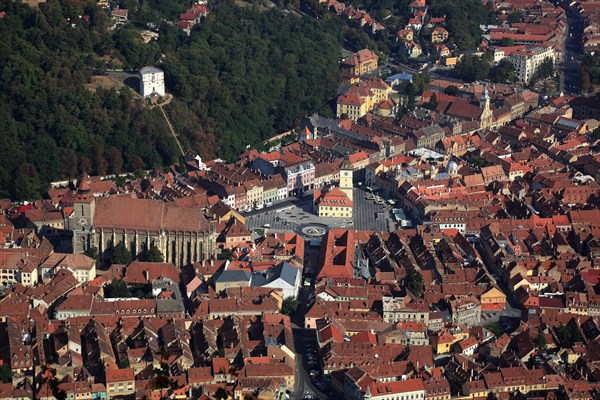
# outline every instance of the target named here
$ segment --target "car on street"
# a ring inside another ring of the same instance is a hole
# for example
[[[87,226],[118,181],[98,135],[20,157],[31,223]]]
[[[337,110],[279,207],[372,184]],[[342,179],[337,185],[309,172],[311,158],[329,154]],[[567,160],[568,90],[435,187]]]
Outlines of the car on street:
[[[262,204],[257,204],[255,207],[256,210],[260,210],[264,208],[264,204],[260,203]]]
[[[310,377],[314,379],[318,377],[319,373],[317,370],[311,370],[309,376],[310,374]]]
[[[266,207],[270,207],[274,204],[271,202],[266,202],[265,205]]]

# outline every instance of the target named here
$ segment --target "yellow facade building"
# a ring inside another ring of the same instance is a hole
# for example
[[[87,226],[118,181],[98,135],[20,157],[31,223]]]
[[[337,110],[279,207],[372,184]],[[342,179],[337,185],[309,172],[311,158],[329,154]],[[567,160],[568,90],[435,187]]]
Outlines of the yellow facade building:
[[[378,66],[378,56],[372,51],[368,49],[364,49],[359,51],[344,59],[341,64],[343,70],[347,73],[360,76],[376,70]]]
[[[498,289],[493,286],[491,289],[481,295],[481,310],[503,310],[506,305],[506,295]]]
[[[316,190],[314,194],[314,206],[316,214],[321,217],[334,218],[353,218],[353,168],[350,161],[347,157],[340,167],[340,188],[335,187],[328,189]]]
[[[346,93],[338,97],[337,102],[337,108],[336,113],[338,118],[342,117],[345,113],[351,121],[356,121],[369,112],[373,111],[379,104],[388,100],[392,90],[390,86],[380,78],[370,78],[362,82],[352,85]]]
[[[437,27],[432,31],[431,36],[431,42],[434,43],[440,43],[445,42],[448,38],[448,31],[445,29],[441,27]]]

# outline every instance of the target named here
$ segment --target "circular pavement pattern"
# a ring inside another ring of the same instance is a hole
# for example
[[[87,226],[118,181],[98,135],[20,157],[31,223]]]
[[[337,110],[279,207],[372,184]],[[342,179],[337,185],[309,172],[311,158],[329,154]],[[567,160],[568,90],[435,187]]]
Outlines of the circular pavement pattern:
[[[325,235],[328,230],[328,226],[324,224],[317,224],[311,223],[313,224],[302,224],[296,228],[297,233],[306,238],[320,238]]]

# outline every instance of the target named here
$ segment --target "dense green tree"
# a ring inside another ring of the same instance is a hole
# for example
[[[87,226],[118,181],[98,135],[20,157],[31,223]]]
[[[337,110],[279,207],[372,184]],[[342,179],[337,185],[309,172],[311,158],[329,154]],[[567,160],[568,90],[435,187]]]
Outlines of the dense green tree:
[[[152,65],[156,63],[160,54],[160,50],[159,45],[155,41],[145,44],[138,30],[129,25],[125,25],[117,30],[114,37],[115,45],[126,61],[124,65],[127,68],[132,68],[137,69],[147,65]]]
[[[415,104],[416,100],[414,94],[412,94],[412,93],[408,95],[408,98],[406,108],[407,111],[413,111],[415,108]]]
[[[106,175],[108,171],[108,163],[104,157],[104,145],[101,143],[96,143],[93,147],[93,154],[96,174],[101,175]]]
[[[96,247],[89,247],[83,254],[91,258],[95,258],[94,259],[98,257],[98,248]]]
[[[508,15],[508,22],[512,24],[518,23],[522,20],[524,16],[522,12],[520,11],[515,11]]]
[[[554,64],[552,58],[546,58],[542,63],[537,69],[530,82],[529,81],[529,86],[533,88],[539,80],[547,79],[554,75]]]
[[[61,176],[67,178],[75,178],[78,173],[78,159],[76,153],[71,149],[64,149],[63,152],[61,162]]]
[[[459,1],[451,0],[431,0],[427,2],[432,16],[437,17],[446,16],[446,24],[445,26],[449,33],[449,40],[457,45],[460,50],[471,50],[477,47],[482,32],[479,26],[483,24],[494,23],[495,19],[493,11],[489,9],[479,0],[463,0]]]
[[[460,92],[458,87],[454,85],[451,85],[447,87],[446,88],[444,91],[445,94],[453,96],[458,96],[459,92]]]
[[[547,78],[552,76],[554,72],[554,64],[552,59],[548,57],[544,61],[539,67],[537,71],[536,70],[536,75],[538,75],[538,77],[542,79]]]
[[[405,105],[400,105],[396,113],[396,117],[399,119],[400,119],[407,114],[409,110],[408,109]]]
[[[414,268],[408,269],[405,281],[406,288],[412,292],[415,296],[420,297],[423,292],[423,279],[421,274]]]
[[[130,362],[128,357],[126,357],[120,360],[118,365],[120,369],[123,369],[130,368]]]
[[[132,296],[127,285],[123,280],[113,280],[112,282],[104,287],[104,296],[107,298],[127,298]]]
[[[164,258],[163,255],[159,249],[153,244],[147,251],[145,257],[145,261],[150,262],[164,262]]]
[[[503,59],[495,66],[490,70],[489,77],[493,82],[514,82],[517,80],[517,76],[515,68],[511,61]]]
[[[433,92],[429,101],[423,105],[424,107],[431,110],[435,110],[437,108],[438,104],[437,95],[434,93]]]
[[[547,342],[544,334],[540,332],[536,341],[536,345],[539,349],[544,350],[547,348]]]
[[[574,329],[570,324],[568,325],[561,324],[560,326],[554,328],[557,336],[560,342],[561,346],[567,348],[572,347],[573,344],[582,340],[581,336],[578,329]]]
[[[289,316],[295,312],[298,308],[300,303],[299,302],[299,301],[292,297],[288,297],[283,300],[282,307],[282,313]]]
[[[484,326],[484,328],[491,332],[497,338],[498,338],[504,333],[497,322],[489,324],[488,324]]]
[[[505,47],[514,46],[515,44],[514,40],[511,38],[502,38],[499,44],[501,46]]]
[[[231,249],[227,248],[223,248],[219,254],[217,256],[218,259],[221,260],[230,260],[230,262],[233,258],[233,252]]]
[[[96,267],[100,267],[102,261],[97,247],[90,247],[83,253],[87,256],[96,260]]]
[[[4,364],[0,366],[0,381],[3,383],[12,383],[12,371],[9,364]]]
[[[214,397],[219,400],[223,400],[228,398],[229,395],[228,394],[226,390],[220,387],[215,392]]]
[[[430,75],[426,72],[421,73],[413,74],[412,85],[414,89],[414,94],[421,95],[424,91],[428,90],[431,80]]]
[[[588,92],[592,91],[593,85],[597,85],[600,84],[600,52],[596,52],[593,56],[588,54],[585,57],[581,65],[581,87],[584,92]]]
[[[472,164],[473,162],[474,166],[481,168],[487,165],[486,161],[483,158],[479,157],[475,157],[472,160]]]
[[[466,81],[470,81],[483,80],[487,78],[489,74],[490,70],[490,64],[484,59],[470,54],[465,56],[457,63],[456,70],[459,76]]]
[[[123,166],[123,160],[121,152],[116,146],[111,146],[107,153],[106,158],[108,163],[110,167],[110,172],[117,174],[122,172]]]
[[[132,262],[133,257],[131,253],[121,241],[112,249],[111,260],[111,264],[122,264],[126,265]]]
[[[17,200],[35,200],[41,198],[41,183],[36,169],[34,165],[29,163],[23,163],[18,167],[14,181],[14,194]]]

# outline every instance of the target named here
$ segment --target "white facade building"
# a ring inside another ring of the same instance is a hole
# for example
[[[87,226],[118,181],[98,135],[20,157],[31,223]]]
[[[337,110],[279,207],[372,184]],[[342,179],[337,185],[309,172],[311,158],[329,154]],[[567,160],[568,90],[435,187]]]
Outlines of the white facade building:
[[[514,52],[507,57],[513,64],[514,66],[520,82],[529,83],[537,70],[546,59],[551,59],[554,64],[555,60],[555,53],[553,47],[539,47],[535,46],[525,50],[519,50]]]
[[[139,73],[140,75],[140,93],[142,97],[146,98],[154,96],[165,97],[165,92],[164,73],[161,69],[154,67],[145,67],[140,69]]]

